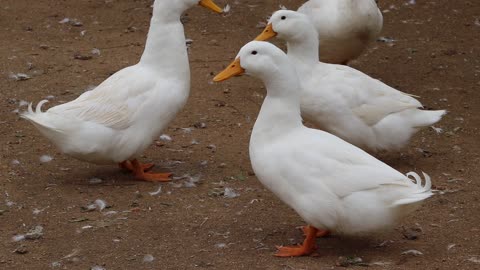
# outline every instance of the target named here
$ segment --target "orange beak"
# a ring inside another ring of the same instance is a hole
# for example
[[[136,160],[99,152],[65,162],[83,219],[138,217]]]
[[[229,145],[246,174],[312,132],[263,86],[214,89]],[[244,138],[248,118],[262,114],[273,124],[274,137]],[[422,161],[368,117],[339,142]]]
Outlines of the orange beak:
[[[221,13],[224,11],[220,7],[213,2],[213,0],[201,0],[199,3],[200,6],[207,8],[217,13]]]
[[[218,82],[224,81],[234,76],[240,75],[244,73],[245,73],[245,69],[242,68],[240,64],[240,60],[241,59],[237,58],[226,68],[221,72],[214,77],[213,81]]]
[[[276,36],[277,34],[273,29],[273,27],[271,23],[269,23],[266,27],[262,33],[255,38],[255,41],[265,41],[270,39]]]

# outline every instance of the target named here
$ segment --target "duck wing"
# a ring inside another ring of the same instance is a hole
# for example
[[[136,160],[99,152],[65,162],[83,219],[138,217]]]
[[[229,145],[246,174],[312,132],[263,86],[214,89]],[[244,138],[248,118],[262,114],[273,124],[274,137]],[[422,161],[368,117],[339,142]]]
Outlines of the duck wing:
[[[312,129],[305,128],[290,135],[296,140],[289,140],[289,144],[284,146],[289,149],[287,156],[285,152],[280,159],[286,161],[282,168],[294,169],[293,171],[302,182],[304,187],[311,188],[314,193],[316,188],[325,188],[340,198],[345,197],[355,192],[367,190],[376,189],[384,185],[389,185],[402,186],[406,187],[413,184],[406,176],[392,168],[360,149],[328,133]],[[305,192],[310,193],[306,189]]]
[[[333,91],[341,95],[343,100],[346,100],[351,109],[354,114],[369,126],[374,125],[389,115],[409,109],[415,109],[423,106],[420,102],[410,95],[397,90],[359,71],[349,67],[338,65],[330,65],[330,68],[334,67],[330,74],[321,80],[328,80],[327,83],[331,86]]]
[[[142,74],[133,67],[128,67],[114,74],[94,89],[86,92],[75,100],[49,109],[48,112],[84,121],[93,122],[113,129],[120,130],[128,128],[132,125],[132,119],[136,111],[148,98],[147,94],[155,85],[155,81]]]

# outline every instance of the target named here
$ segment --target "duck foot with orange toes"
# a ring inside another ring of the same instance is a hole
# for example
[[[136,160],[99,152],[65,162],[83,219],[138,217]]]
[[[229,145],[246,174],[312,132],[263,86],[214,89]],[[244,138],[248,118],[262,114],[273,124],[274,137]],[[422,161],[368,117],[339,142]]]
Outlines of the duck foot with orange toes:
[[[119,167],[127,170],[133,173],[136,179],[138,180],[154,182],[165,182],[172,181],[170,177],[173,173],[149,173],[148,171],[154,167],[154,163],[148,163],[144,164],[140,163],[137,159],[134,159],[130,161],[124,161],[119,163]]]
[[[277,247],[278,250],[275,256],[280,257],[290,257],[305,256],[310,255],[317,249],[316,244],[316,238],[325,236],[330,234],[330,232],[326,230],[320,230],[312,226],[306,226],[301,228],[305,234],[305,239],[302,245],[288,247],[278,246]]]

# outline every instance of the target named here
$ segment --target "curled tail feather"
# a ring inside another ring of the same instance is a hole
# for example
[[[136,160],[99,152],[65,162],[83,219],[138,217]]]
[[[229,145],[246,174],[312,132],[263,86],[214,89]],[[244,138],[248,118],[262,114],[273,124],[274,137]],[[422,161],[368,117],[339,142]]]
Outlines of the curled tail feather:
[[[416,184],[416,190],[411,193],[411,195],[405,198],[398,200],[393,203],[395,205],[404,205],[416,203],[424,200],[428,198],[433,195],[431,189],[432,185],[430,176],[422,171],[425,183],[426,184],[422,185],[422,179],[416,172],[410,172],[405,175]]]
[[[41,108],[44,104],[48,102],[48,100],[41,100],[37,105],[34,112],[32,107],[32,103],[30,103],[28,107],[28,111],[22,114],[21,115],[22,118],[26,118],[30,119],[29,115],[39,114],[44,113],[41,110]]]
[[[31,102],[29,105],[27,111],[22,113],[20,116],[34,124],[40,131],[47,129],[53,131],[60,132],[60,130],[51,124],[47,117],[47,112],[42,112],[42,109],[41,111],[43,105],[49,101],[47,100],[41,100],[36,106],[35,110],[33,110],[33,106]]]
[[[424,172],[422,172],[423,175],[425,180],[425,184],[426,185],[422,186],[422,180],[420,176],[416,173],[414,172],[410,172],[405,175],[412,180],[415,182],[418,188],[417,194],[418,193],[428,192],[431,191],[431,187],[432,185],[430,176]]]

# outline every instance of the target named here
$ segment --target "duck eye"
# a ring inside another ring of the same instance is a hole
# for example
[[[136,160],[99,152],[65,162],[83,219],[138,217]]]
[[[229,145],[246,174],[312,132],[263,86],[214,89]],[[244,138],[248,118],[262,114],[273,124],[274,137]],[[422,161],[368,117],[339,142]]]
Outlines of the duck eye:
[[[252,51],[251,55],[252,54],[253,55],[257,55],[258,52],[256,51]]]
[[[281,20],[285,20],[286,18],[286,16],[282,16],[281,19]]]

